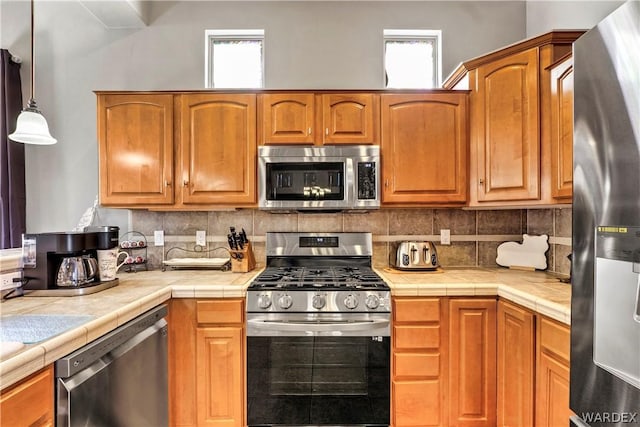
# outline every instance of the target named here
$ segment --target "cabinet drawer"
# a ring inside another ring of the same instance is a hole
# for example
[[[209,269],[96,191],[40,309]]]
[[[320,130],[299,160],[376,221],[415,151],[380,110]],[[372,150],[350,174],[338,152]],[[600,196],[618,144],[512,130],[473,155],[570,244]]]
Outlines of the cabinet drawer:
[[[416,326],[404,325],[402,326],[394,326],[393,330],[394,338],[394,349],[398,350],[409,349],[438,349],[440,345],[440,326]]]
[[[412,426],[418,426],[422,427],[431,426],[441,426],[443,420],[441,416],[443,399],[441,393],[442,382],[436,378],[432,380],[408,381],[393,381],[393,385],[392,392],[394,396],[393,421],[393,425],[397,427]]]
[[[54,410],[54,386],[53,367],[49,366],[6,390],[2,392],[0,399],[0,425],[7,426],[53,426]]]
[[[540,344],[543,351],[549,351],[555,354],[568,363],[570,359],[570,331],[568,327],[543,317],[539,317],[540,339]]]
[[[440,355],[438,354],[410,353],[396,353],[394,356],[394,376],[417,377],[438,377],[440,374]]]
[[[413,298],[409,299],[394,299],[394,320],[397,322],[410,322],[414,323],[421,322],[440,322],[440,300],[436,298]]]
[[[198,301],[196,307],[196,313],[197,323],[218,324],[239,323],[243,323],[243,299],[226,299],[224,300]]]

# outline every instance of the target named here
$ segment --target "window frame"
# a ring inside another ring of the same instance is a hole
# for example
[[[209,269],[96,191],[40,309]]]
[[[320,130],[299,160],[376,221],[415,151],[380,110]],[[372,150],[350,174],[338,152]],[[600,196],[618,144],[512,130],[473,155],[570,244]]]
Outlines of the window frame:
[[[440,88],[442,84],[442,30],[410,29],[383,29],[383,41],[382,45],[383,53],[383,87],[390,90],[403,88],[394,88],[387,86],[386,42],[389,41],[404,41],[413,40],[417,41],[430,40],[434,40],[435,56],[436,62],[434,72],[434,89]]]
[[[251,89],[264,89],[266,77],[265,74],[265,29],[229,29],[225,30],[215,29],[213,30],[205,30],[205,62],[204,66],[205,82],[205,88],[210,89],[217,89],[213,85],[213,73],[215,64],[213,64],[213,49],[215,40],[249,40],[258,41],[262,44],[261,64],[262,82],[261,86]],[[235,89],[233,88],[217,88],[220,89]],[[238,87],[237,89],[250,89],[248,88],[242,88]]]

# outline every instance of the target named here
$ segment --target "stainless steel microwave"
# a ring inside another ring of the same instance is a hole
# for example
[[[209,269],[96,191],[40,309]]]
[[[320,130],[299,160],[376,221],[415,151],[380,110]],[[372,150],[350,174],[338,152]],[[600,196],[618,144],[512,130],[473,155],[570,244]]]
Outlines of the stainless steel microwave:
[[[258,148],[258,172],[259,208],[265,210],[319,210],[326,211],[376,209],[380,207],[380,146],[347,146],[301,147],[263,146]]]

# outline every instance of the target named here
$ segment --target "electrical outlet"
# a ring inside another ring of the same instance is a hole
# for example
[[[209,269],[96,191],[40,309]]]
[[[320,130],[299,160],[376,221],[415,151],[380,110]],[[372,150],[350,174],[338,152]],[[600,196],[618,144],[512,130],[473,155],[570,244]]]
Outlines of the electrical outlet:
[[[440,243],[443,245],[449,245],[451,244],[450,235],[450,230],[448,229],[441,229],[440,232]]]
[[[206,244],[206,232],[203,230],[200,230],[196,231],[196,245],[203,246],[207,245]]]
[[[5,290],[12,289],[16,288],[19,284],[19,283],[12,282],[14,278],[21,278],[21,273],[19,270],[14,272],[9,272],[0,274],[0,290]]]
[[[154,232],[154,245],[157,246],[164,246],[164,231],[162,230],[157,230],[155,231]]]

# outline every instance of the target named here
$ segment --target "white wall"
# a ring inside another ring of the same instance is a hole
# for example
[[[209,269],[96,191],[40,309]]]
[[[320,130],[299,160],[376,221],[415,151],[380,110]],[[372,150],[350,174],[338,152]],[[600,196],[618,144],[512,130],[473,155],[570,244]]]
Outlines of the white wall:
[[[527,37],[531,37],[556,29],[591,29],[600,21],[623,3],[623,1],[609,0],[602,1],[592,0],[567,1],[545,0],[541,1],[531,0],[526,0],[526,30]]]
[[[95,90],[117,90],[199,89],[204,85],[204,30],[214,28],[264,28],[266,32],[266,84],[268,88],[381,88],[383,72],[382,55],[382,29],[387,28],[435,28],[443,30],[443,73],[448,74],[463,60],[520,40],[525,36],[525,4],[521,2],[471,2],[467,1],[423,2],[181,2],[159,1],[151,3],[149,27],[132,30],[107,30],[76,1],[36,1],[36,99],[49,123],[52,134],[60,141],[51,147],[27,147],[27,228],[29,232],[72,229],[86,208],[91,205],[98,190]],[[22,73],[25,99],[28,98],[29,72],[29,2],[0,0],[1,32],[2,47],[24,58]],[[108,217],[117,224],[127,224],[126,210]]]

